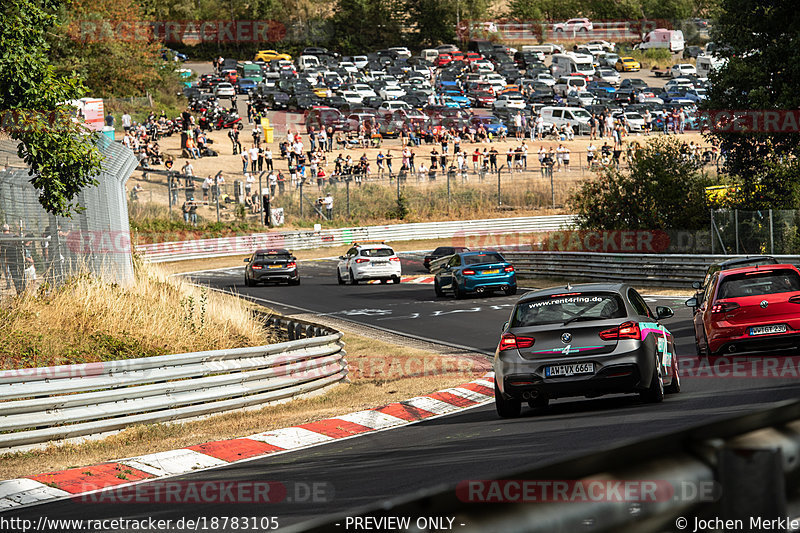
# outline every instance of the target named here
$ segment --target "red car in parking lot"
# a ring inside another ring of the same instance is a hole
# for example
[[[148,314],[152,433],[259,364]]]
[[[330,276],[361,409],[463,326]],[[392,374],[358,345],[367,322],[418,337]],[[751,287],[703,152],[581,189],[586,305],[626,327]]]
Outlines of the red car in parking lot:
[[[744,351],[757,351],[800,347],[800,272],[796,267],[786,264],[738,268],[715,273],[708,284],[698,311],[693,317],[698,356],[714,355]],[[696,297],[685,302],[692,308],[698,304]]]

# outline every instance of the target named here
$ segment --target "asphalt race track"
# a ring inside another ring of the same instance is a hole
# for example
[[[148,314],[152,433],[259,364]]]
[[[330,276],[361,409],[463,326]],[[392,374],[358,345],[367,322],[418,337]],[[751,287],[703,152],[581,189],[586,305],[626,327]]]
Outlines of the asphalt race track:
[[[221,481],[274,481],[284,483],[290,491],[282,502],[271,504],[83,504],[68,500],[2,513],[3,517],[115,518],[162,519],[232,516],[276,517],[283,526],[443,484],[454,485],[463,480],[492,478],[601,449],[765,407],[780,400],[797,398],[800,388],[797,377],[731,376],[720,371],[717,376],[682,377],[683,392],[655,405],[643,405],[636,396],[616,396],[593,399],[564,399],[553,402],[547,413],[535,415],[524,409],[520,419],[500,420],[492,404],[389,431],[377,432],[320,446],[177,477],[170,480]],[[418,283],[337,285],[333,260],[300,261],[302,284],[296,287],[272,286],[244,287],[242,267],[191,275],[197,282],[254,297],[283,313],[316,312],[448,343],[468,346],[480,352],[493,353],[501,327],[517,297],[489,296],[464,299],[435,298],[432,285]],[[686,369],[696,361],[689,309],[683,306],[683,298],[650,298],[650,304],[671,305],[677,314],[664,322],[675,336],[679,360]],[[424,275],[418,254],[404,257],[404,274]],[[302,484],[315,484],[322,489],[311,503]]]

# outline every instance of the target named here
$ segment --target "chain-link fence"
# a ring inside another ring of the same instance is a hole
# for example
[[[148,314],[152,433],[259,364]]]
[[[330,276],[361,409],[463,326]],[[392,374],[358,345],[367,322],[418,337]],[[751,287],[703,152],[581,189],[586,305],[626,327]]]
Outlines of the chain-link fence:
[[[723,209],[712,211],[710,225],[713,236],[711,241],[712,253],[757,255],[758,254],[796,254],[800,252],[800,235],[798,235],[798,226],[800,222],[800,213],[796,210],[771,210],[749,211]]]
[[[39,191],[32,186],[28,169],[24,162],[17,157],[17,142],[9,140],[0,141],[0,156],[5,164],[0,170],[0,291],[20,293],[39,286],[43,283],[55,284],[78,272],[89,271],[122,283],[132,279],[133,272],[125,184],[136,165],[136,160],[131,151],[101,135],[96,142],[104,158],[102,171],[97,177],[99,185],[85,188],[76,199],[84,209],[70,218],[56,217],[46,212],[38,202]]]

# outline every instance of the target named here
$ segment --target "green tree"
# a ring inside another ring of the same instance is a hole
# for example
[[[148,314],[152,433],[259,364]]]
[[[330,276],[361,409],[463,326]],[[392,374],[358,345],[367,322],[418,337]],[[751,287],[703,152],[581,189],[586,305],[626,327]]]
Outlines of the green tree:
[[[797,66],[800,55],[797,48],[797,37],[800,33],[800,13],[792,0],[776,0],[767,3],[755,0],[721,0],[721,12],[712,38],[720,48],[717,53],[727,60],[727,64],[711,76],[712,84],[708,100],[703,103],[704,110],[754,110],[755,114],[736,123],[713,120],[718,114],[710,113],[713,123],[710,138],[719,143],[726,156],[724,169],[735,183],[741,185],[738,206],[745,209],[759,209],[773,207],[797,207],[798,195],[786,194],[790,190],[797,190],[800,179],[800,167],[795,163],[800,151],[800,131],[796,125],[780,131],[763,127],[764,111],[785,112],[800,109],[800,70]]]
[[[402,29],[398,10],[402,9],[402,5],[391,0],[337,0],[333,20],[333,24],[335,29],[334,42],[340,46],[343,53],[349,54],[363,52],[369,50],[391,46],[397,46],[402,40]]]
[[[489,4],[489,0],[405,0],[407,20],[413,24],[414,30],[411,37],[411,44],[419,46],[428,46],[443,43],[452,43],[457,39],[456,28],[458,23],[466,25],[472,22],[484,19],[487,15],[487,11]]]
[[[84,187],[97,184],[95,177],[101,166],[102,156],[94,145],[92,136],[85,133],[76,121],[70,120],[76,113],[66,102],[80,98],[85,94],[85,88],[78,78],[58,75],[49,58],[50,51],[46,36],[57,23],[56,11],[62,6],[60,0],[16,0],[4,3],[0,16],[0,109],[17,112],[25,123],[4,120],[0,125],[3,132],[20,143],[18,153],[31,168],[31,182],[40,192],[39,201],[48,212],[62,216],[71,216],[79,207],[74,199]]]
[[[587,229],[627,230],[632,229],[694,229],[704,227],[707,222],[705,187],[709,185],[708,177],[698,171],[698,164],[680,155],[681,142],[673,137],[660,137],[651,141],[634,153],[629,170],[606,169],[597,178],[585,182],[571,197],[570,204],[577,211],[581,227]]]

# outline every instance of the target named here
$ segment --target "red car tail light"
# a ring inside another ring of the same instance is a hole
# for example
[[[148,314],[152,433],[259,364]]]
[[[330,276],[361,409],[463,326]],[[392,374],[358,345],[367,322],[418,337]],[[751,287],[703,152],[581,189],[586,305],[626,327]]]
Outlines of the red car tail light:
[[[534,337],[519,337],[511,333],[506,333],[502,335],[499,345],[499,350],[503,351],[511,349],[529,348],[533,346],[535,341]]]
[[[369,262],[370,260],[366,258],[359,258],[354,261],[357,263],[362,263]]]
[[[466,269],[462,271],[463,276],[464,275],[474,275],[476,274],[475,270],[470,269]]]
[[[599,337],[604,340],[635,339],[641,339],[641,331],[637,322],[626,322],[618,326],[599,332]]]
[[[286,264],[286,268],[295,268],[296,266],[296,262],[290,262]]]
[[[398,257],[392,257],[391,256],[390,261],[400,262],[400,258]]]
[[[514,267],[512,266],[508,266],[503,269],[503,271],[508,273],[509,272],[514,272]]]
[[[718,303],[712,306],[711,313],[724,313],[732,311],[740,307],[739,303],[731,302],[721,302],[723,303]]]
[[[252,265],[251,269],[252,268],[254,270],[259,270],[263,268],[261,265]]]

